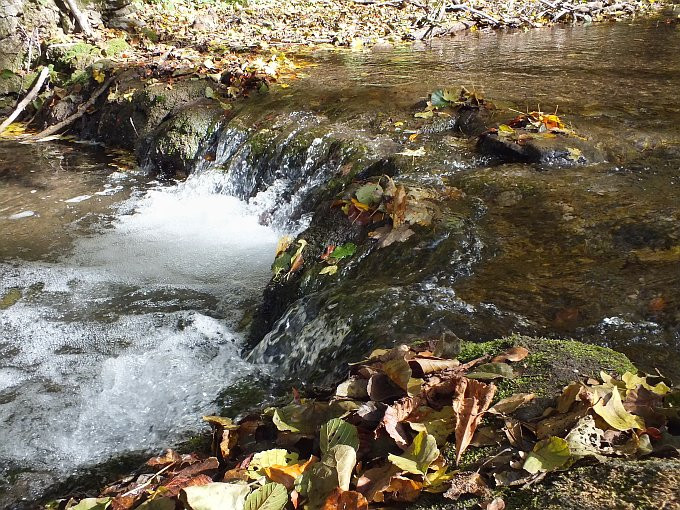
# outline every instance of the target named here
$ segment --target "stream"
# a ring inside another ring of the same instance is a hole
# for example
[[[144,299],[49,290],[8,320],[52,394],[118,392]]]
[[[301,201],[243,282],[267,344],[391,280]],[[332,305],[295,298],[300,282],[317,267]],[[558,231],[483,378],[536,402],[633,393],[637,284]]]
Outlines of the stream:
[[[516,332],[575,338],[620,349],[646,369],[658,368],[676,378],[680,372],[680,102],[680,29],[648,21],[517,32],[474,34],[419,47],[362,52],[319,52],[304,56],[312,63],[301,82],[247,102],[236,116],[252,128],[244,137],[224,128],[186,181],[159,181],[143,172],[123,154],[72,142],[29,144],[0,141],[0,508],[31,500],[68,475],[124,454],[153,452],[187,439],[202,428],[200,417],[224,405],[215,396],[243,381],[267,380],[288,362],[304,375],[304,367],[335,359],[340,365],[369,347],[355,342],[349,331],[419,334],[421,323],[436,330],[455,326],[465,338],[487,339]],[[489,98],[516,109],[557,109],[576,130],[606,146],[607,162],[583,167],[550,169],[520,164],[497,165],[477,155],[467,139],[422,137],[409,147],[425,147],[430,156],[421,163],[413,160],[408,179],[423,184],[445,184],[463,189],[473,204],[455,213],[465,215],[466,233],[433,240],[433,254],[417,263],[410,253],[385,255],[385,265],[348,266],[346,284],[295,302],[246,360],[243,320],[262,300],[278,238],[303,232],[312,219],[314,193],[339,169],[331,148],[338,136],[366,146],[366,161],[395,153],[404,136],[394,131],[394,123],[412,117],[413,104],[441,85],[480,87]],[[254,165],[252,140],[265,131],[272,135]],[[371,281],[377,299],[353,299],[353,290]],[[270,178],[259,182],[265,164]]]

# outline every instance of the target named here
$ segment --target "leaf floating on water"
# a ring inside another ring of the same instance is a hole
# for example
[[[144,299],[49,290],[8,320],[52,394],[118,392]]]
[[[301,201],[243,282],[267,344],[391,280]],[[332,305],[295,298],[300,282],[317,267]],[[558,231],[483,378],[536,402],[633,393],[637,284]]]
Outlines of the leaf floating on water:
[[[282,510],[288,502],[288,492],[285,486],[278,483],[268,483],[257,489],[250,494],[245,501],[244,510]]]
[[[320,270],[319,274],[322,275],[328,275],[330,276],[336,274],[338,270],[338,266],[336,265],[333,265],[325,267],[324,268]]]
[[[569,446],[566,440],[558,437],[553,436],[537,443],[527,457],[522,468],[532,474],[543,472],[552,471],[566,466],[572,459]]]
[[[372,207],[380,203],[383,195],[383,188],[378,184],[374,184],[370,183],[364,185],[357,189],[355,195],[357,199],[360,203],[365,204],[370,207]]]
[[[398,152],[397,154],[409,157],[422,157],[426,155],[426,152],[423,146],[418,149],[406,149],[402,152]]]
[[[341,260],[345,258],[353,256],[357,249],[357,245],[351,242],[349,242],[336,247],[331,253],[329,257],[335,260]]]

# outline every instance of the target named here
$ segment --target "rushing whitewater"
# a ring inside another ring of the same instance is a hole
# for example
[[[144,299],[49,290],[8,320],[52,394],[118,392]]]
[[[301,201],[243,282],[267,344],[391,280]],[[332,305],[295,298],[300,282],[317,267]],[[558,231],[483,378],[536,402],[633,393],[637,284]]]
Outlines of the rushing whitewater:
[[[220,390],[254,372],[255,368],[240,358],[240,338],[233,330],[245,307],[255,302],[267,280],[278,233],[258,223],[258,209],[232,197],[214,193],[219,178],[207,171],[175,186],[158,185],[146,191],[138,191],[119,206],[113,221],[102,220],[89,236],[76,239],[71,252],[52,262],[0,263],[0,297],[15,289],[21,289],[23,298],[0,313],[0,422],[4,434],[0,446],[0,467],[45,470],[58,475],[127,451],[147,450],[166,446],[200,428],[200,414],[214,410],[213,400]],[[10,221],[40,221],[40,217],[26,217]],[[81,206],[81,202],[64,200],[71,207]]]

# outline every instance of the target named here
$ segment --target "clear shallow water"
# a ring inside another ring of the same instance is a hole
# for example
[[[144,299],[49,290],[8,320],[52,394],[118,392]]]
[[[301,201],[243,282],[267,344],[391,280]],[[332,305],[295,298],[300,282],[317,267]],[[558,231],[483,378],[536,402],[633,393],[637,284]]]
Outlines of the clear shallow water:
[[[175,185],[156,184],[133,173],[122,176],[118,170],[83,154],[80,159],[96,172],[56,179],[55,190],[43,191],[44,206],[31,194],[35,181],[26,186],[23,194],[5,180],[0,188],[0,202],[8,213],[31,208],[35,215],[0,219],[4,251],[0,264],[0,296],[21,295],[17,302],[0,310],[0,424],[4,441],[0,441],[0,479],[11,470],[28,468],[58,476],[125,452],[144,451],[175,442],[201,427],[200,416],[215,409],[214,399],[220,390],[254,372],[254,368],[240,358],[241,338],[235,331],[244,309],[257,299],[270,274],[271,258],[279,233],[258,223],[258,210],[233,197],[215,193],[216,176],[206,173]],[[53,167],[24,164],[24,171],[34,170],[42,182],[51,181]],[[109,187],[112,182],[121,187],[117,199],[97,199],[96,192]],[[16,144],[4,148],[17,154],[33,150]],[[45,147],[52,156],[60,153],[61,147]],[[88,194],[88,199],[69,200]]]

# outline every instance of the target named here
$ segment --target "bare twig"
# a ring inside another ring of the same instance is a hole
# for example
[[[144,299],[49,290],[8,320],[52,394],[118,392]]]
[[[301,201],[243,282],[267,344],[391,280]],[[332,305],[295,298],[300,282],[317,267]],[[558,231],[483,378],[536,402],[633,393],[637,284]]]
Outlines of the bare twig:
[[[0,133],[2,133],[21,113],[24,109],[37,95],[50,72],[49,67],[44,67],[41,72],[34,86],[19,104],[8,118],[0,124]]]
[[[77,111],[62,121],[47,128],[36,135],[31,138],[36,141],[53,134],[74,122],[76,120],[83,116],[90,107],[95,103],[99,96],[107,90],[116,78],[117,76],[113,75],[108,78],[100,88],[95,91],[88,101],[78,107]]]

